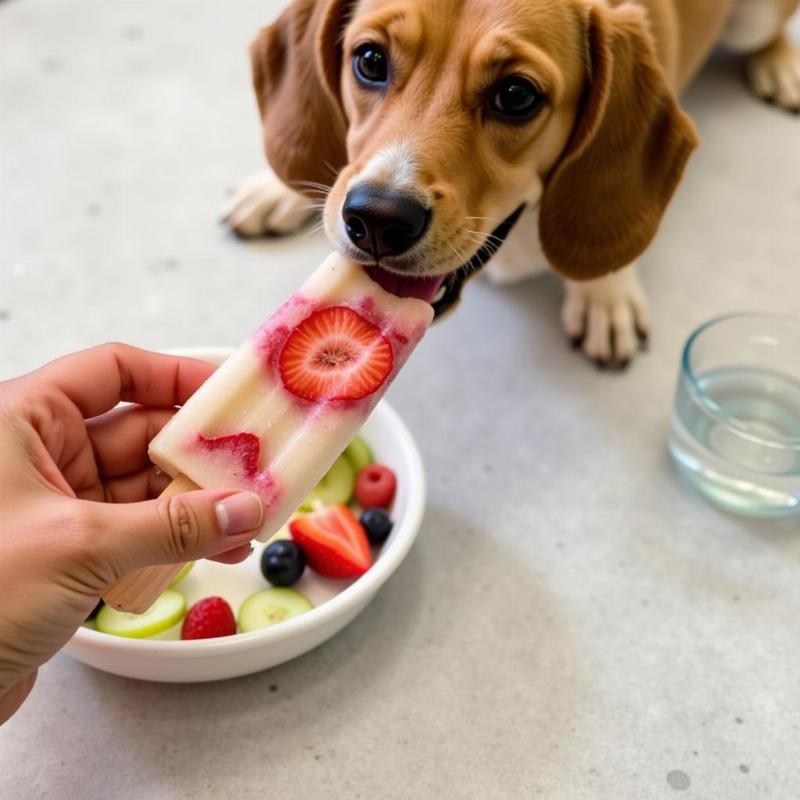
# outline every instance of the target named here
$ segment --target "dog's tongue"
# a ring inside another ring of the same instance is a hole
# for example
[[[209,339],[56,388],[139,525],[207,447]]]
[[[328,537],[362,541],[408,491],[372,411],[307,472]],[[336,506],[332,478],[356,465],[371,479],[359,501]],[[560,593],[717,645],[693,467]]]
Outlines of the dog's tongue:
[[[444,274],[427,277],[419,277],[405,276],[393,273],[378,267],[369,267],[365,270],[371,278],[387,291],[399,297],[412,297],[432,303],[445,278]]]

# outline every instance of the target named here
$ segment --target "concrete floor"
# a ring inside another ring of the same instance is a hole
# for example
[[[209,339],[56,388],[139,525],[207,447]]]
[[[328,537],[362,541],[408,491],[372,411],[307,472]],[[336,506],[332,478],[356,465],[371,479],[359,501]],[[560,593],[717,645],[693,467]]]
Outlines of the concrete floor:
[[[800,546],[797,524],[762,524],[729,517],[707,506],[675,478],[665,453],[665,436],[681,344],[692,327],[714,314],[745,308],[797,311],[800,306],[800,120],[755,102],[742,87],[735,61],[718,57],[685,98],[705,140],[643,265],[655,323],[651,350],[624,377],[597,373],[566,348],[557,324],[560,287],[550,276],[510,290],[472,284],[458,313],[431,332],[389,394],[419,439],[429,477],[429,507],[420,539],[407,561],[365,613],[340,635],[313,653],[267,673],[221,684],[189,687],[138,683],[96,673],[60,655],[44,668],[30,702],[0,733],[0,798],[97,798],[443,798],[654,799],[681,796],[718,800],[798,798]],[[261,165],[259,132],[244,46],[279,5],[267,0],[116,0],[5,0],[0,3],[0,378],[25,371],[56,355],[112,338],[148,347],[239,343],[329,250],[323,239],[310,237],[242,244],[216,223],[227,186]]]

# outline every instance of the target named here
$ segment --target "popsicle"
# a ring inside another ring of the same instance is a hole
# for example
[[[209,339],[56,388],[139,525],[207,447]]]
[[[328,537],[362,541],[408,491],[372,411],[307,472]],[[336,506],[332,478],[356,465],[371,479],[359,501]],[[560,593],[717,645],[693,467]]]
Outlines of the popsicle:
[[[334,253],[307,280],[212,376],[150,443],[150,459],[173,478],[182,487],[234,487],[256,492],[265,503],[264,525],[258,537],[262,542],[277,532],[354,437],[433,320],[433,307],[423,299],[395,296],[368,277],[363,268]],[[179,571],[181,565],[147,567],[127,576],[105,593],[104,600],[118,609],[139,612],[147,609]]]

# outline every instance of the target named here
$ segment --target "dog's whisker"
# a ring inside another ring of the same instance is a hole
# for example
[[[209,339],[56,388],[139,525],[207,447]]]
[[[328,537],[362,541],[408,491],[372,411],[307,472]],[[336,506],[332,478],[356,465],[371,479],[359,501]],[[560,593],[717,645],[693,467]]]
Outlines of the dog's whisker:
[[[323,164],[331,173],[335,180],[338,176],[339,171],[328,161],[324,159]]]
[[[476,237],[474,235],[471,241],[478,246],[472,257],[480,255],[484,262],[492,257],[500,248],[504,240],[501,238],[493,235],[489,236],[482,234]]]
[[[324,218],[322,214],[318,214],[315,221],[313,225],[310,229],[312,232],[315,231],[324,229],[325,223]]]
[[[446,242],[445,243],[446,245],[451,252],[460,260],[461,260],[461,256],[453,246]]]
[[[316,181],[311,181],[298,179],[291,182],[298,185],[312,186],[320,188],[329,189],[333,188],[331,184],[324,183]]]
[[[473,240],[483,245],[489,246],[498,247],[503,243],[503,239],[491,233],[483,233],[466,229],[465,232],[473,238]]]
[[[473,244],[477,245],[480,248],[496,248],[500,246],[500,241],[487,240],[487,238],[483,236],[479,236],[469,235],[467,240]]]
[[[450,243],[446,242],[448,247],[456,256],[461,264],[466,264],[469,260],[461,251],[450,244]]]
[[[305,187],[316,190],[327,195],[334,188],[330,185],[313,181],[297,180],[291,182],[293,185]]]
[[[479,216],[465,216],[464,219],[468,220],[487,221],[495,223],[499,223],[502,221],[494,217]]]
[[[329,195],[330,192],[322,189],[307,188],[303,188],[301,192],[302,194],[306,194],[310,196],[315,196],[325,198]]]
[[[483,232],[474,230],[467,228],[462,229],[467,233],[475,235],[482,238],[489,239],[500,239],[495,234],[487,232]]]
[[[462,228],[457,232],[464,234],[471,239],[477,241],[484,242],[488,238],[492,236],[492,234],[490,234],[478,231],[472,230],[468,228]]]
[[[307,231],[307,238],[311,238],[319,233],[324,231],[324,222],[320,222],[310,227]]]

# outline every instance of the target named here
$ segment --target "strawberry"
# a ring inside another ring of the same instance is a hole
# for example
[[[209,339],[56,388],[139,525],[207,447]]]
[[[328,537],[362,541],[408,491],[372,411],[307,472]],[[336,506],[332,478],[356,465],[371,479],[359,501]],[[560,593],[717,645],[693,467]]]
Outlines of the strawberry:
[[[229,604],[221,597],[212,596],[199,601],[190,608],[185,617],[182,625],[181,638],[185,640],[211,638],[233,635],[237,632],[235,617]]]
[[[333,578],[349,578],[361,576],[371,565],[372,561],[369,543],[365,530],[349,508],[342,505],[335,505],[307,514],[303,514],[295,518],[288,524],[292,537],[305,553],[308,565],[320,575]]]
[[[198,440],[203,447],[210,451],[225,450],[241,460],[244,477],[253,478],[258,470],[260,455],[260,440],[255,434],[243,432],[215,437],[207,437],[201,434],[198,435]]]
[[[332,306],[315,311],[302,321],[289,335],[279,356],[278,363],[280,374],[286,389],[297,396],[313,402],[329,400],[353,400],[367,396],[381,387],[393,370],[393,353],[391,345],[378,327],[347,306]]]

